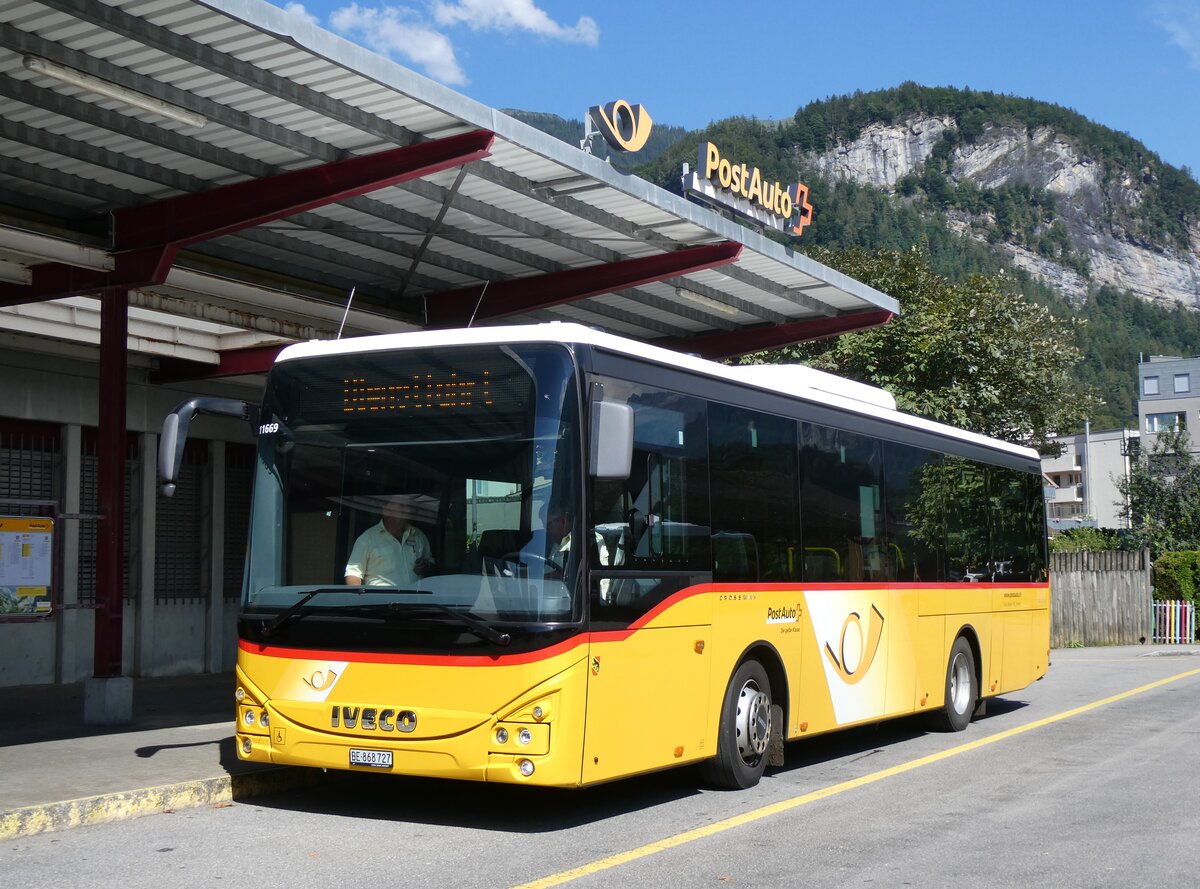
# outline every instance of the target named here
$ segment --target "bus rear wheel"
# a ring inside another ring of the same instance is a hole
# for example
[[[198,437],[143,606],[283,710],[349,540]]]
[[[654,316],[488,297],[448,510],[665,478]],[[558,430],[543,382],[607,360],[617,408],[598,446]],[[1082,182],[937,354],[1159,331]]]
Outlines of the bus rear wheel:
[[[702,767],[705,780],[714,786],[726,789],[742,789],[752,787],[758,783],[766,767],[772,730],[771,697],[770,681],[762,665],[757,660],[747,660],[740,665],[731,678],[724,697],[718,735],[716,756],[704,763]]]
[[[955,642],[951,650],[946,673],[944,706],[938,711],[929,715],[929,724],[938,731],[962,731],[969,725],[979,697],[974,658],[971,647],[966,638],[960,636]]]

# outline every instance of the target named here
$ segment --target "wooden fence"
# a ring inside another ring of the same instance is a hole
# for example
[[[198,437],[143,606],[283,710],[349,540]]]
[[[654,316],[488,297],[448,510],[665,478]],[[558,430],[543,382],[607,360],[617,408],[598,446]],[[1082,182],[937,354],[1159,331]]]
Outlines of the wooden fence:
[[[1135,644],[1152,640],[1151,564],[1148,549],[1137,552],[1085,552],[1052,554],[1050,561],[1051,593],[1051,647]]]

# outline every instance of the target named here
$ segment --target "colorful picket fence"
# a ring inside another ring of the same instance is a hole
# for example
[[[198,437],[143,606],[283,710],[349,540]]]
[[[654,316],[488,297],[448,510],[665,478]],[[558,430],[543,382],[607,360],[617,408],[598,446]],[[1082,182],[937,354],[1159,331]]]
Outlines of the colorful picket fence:
[[[1153,602],[1153,642],[1168,644],[1192,644],[1196,639],[1195,612],[1194,603],[1183,600]]]

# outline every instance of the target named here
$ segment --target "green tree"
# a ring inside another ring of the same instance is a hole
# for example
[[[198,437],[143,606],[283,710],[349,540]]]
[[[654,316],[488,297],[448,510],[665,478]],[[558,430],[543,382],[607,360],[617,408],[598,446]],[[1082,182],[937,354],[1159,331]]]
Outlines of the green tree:
[[[1149,546],[1153,557],[1165,552],[1200,549],[1200,464],[1190,450],[1190,441],[1186,432],[1180,429],[1160,433],[1151,449],[1132,465],[1128,477],[1117,482],[1125,503],[1123,516],[1129,520],[1132,532],[1142,545]]]
[[[899,408],[947,424],[1047,451],[1055,449],[1048,437],[1074,426],[1095,407],[1094,395],[1075,379],[1074,370],[1082,355],[1074,345],[1076,321],[1059,317],[1021,297],[1013,278],[1003,274],[973,275],[956,284],[934,271],[929,256],[918,248],[901,251],[813,251],[814,258],[899,300],[901,314],[883,327],[754,355],[746,363],[803,363],[882,387],[895,397]]]

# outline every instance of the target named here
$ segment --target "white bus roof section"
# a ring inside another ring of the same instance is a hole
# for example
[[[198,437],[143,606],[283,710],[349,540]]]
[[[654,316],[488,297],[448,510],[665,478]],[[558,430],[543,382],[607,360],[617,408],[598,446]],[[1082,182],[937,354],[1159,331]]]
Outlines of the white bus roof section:
[[[446,297],[489,284],[478,303],[478,324],[570,320],[622,335],[717,354],[688,344],[718,336],[724,355],[759,347],[758,335],[808,324],[811,337],[881,323],[899,310],[896,300],[752,231],[473,100],[261,0],[0,0],[0,270],[0,308],[63,296],[38,288],[40,266],[50,263],[103,275],[114,266],[113,212],[482,130],[495,135],[488,154],[479,159],[185,245],[165,280],[129,288],[132,306],[255,333],[254,343],[281,343],[337,333],[351,291],[356,295],[343,321],[347,335],[424,329]],[[488,302],[506,282],[528,282],[532,291],[572,270],[614,268],[638,260],[666,259],[731,243],[742,247],[734,260],[591,293],[584,286],[522,311]],[[38,335],[70,338],[70,326],[45,317]]]
[[[1037,461],[1041,458],[1035,450],[897,411],[894,398],[886,390],[799,365],[760,365],[730,366],[635,341],[573,323],[549,323],[534,325],[432,331],[363,337],[337,341],[313,341],[289,346],[278,355],[277,362],[395,350],[427,349],[464,345],[539,343],[583,344],[670,367],[682,369],[878,419]]]

